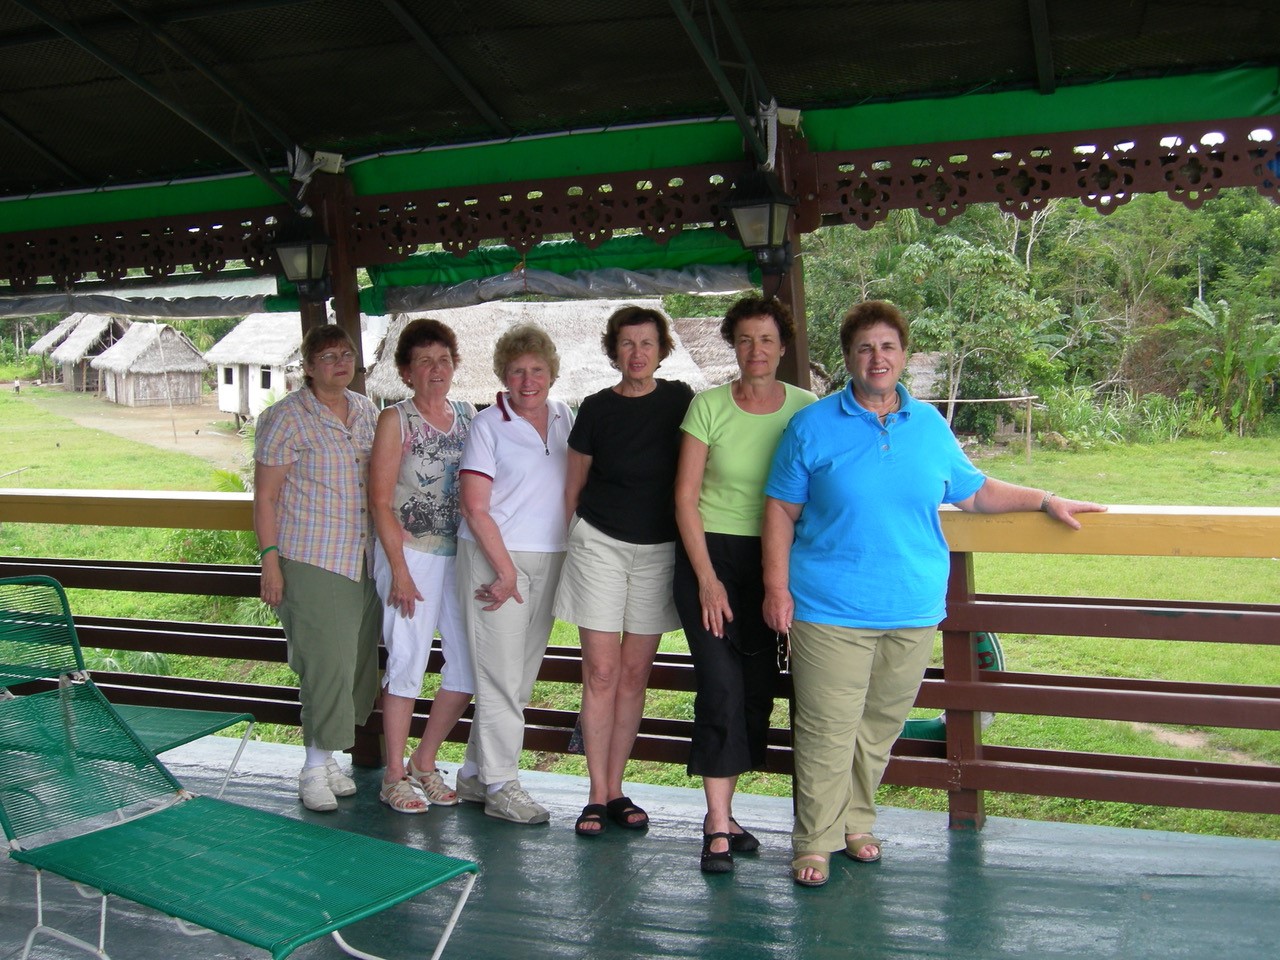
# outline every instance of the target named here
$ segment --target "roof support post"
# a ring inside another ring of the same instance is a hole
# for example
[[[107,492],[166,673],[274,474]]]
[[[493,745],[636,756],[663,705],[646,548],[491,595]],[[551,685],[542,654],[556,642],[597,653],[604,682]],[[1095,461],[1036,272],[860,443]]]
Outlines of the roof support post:
[[[363,356],[357,270],[354,259],[351,239],[353,235],[348,215],[354,204],[354,192],[349,178],[344,174],[316,173],[309,184],[306,199],[332,243],[329,256],[329,265],[335,321],[352,339],[357,355],[356,373],[349,388],[356,392],[365,393],[365,360]],[[308,320],[304,313],[304,332]]]
[[[799,201],[788,223],[788,239],[793,255],[792,266],[783,274],[775,278],[766,275],[763,279],[764,294],[775,296],[791,310],[795,325],[795,339],[781,359],[777,375],[784,381],[810,390],[810,354],[808,345],[803,260],[801,244],[803,231],[816,229],[819,222],[812,200],[814,195],[806,177],[800,176],[812,166],[803,138],[797,135],[794,128],[780,125],[778,146],[775,160],[780,181],[788,193]],[[777,285],[775,290],[769,289],[773,284]]]
[[[790,269],[785,273],[776,277],[765,276],[763,281],[765,295],[774,295],[791,310],[795,326],[795,338],[781,359],[777,374],[779,379],[806,389],[810,389],[810,353],[808,348],[804,290],[803,259],[800,255],[801,235],[795,228],[794,219],[788,236],[795,259]],[[778,284],[776,291],[768,289],[774,283]]]

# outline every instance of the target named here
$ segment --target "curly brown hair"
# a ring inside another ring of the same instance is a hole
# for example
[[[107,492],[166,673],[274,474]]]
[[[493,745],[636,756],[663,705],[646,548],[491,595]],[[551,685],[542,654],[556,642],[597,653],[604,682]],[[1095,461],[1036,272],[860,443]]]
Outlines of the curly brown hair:
[[[882,323],[890,326],[897,331],[902,349],[907,350],[909,346],[909,324],[899,308],[887,301],[869,300],[857,304],[848,311],[842,321],[839,334],[842,353],[847,357],[854,335],[862,330]]]
[[[780,340],[784,347],[789,346],[795,338],[795,324],[789,307],[776,298],[765,298],[752,296],[740,299],[729,308],[721,325],[720,332],[723,339],[731,346],[735,344],[736,327],[739,322],[748,319],[763,316],[772,317],[777,327]]]

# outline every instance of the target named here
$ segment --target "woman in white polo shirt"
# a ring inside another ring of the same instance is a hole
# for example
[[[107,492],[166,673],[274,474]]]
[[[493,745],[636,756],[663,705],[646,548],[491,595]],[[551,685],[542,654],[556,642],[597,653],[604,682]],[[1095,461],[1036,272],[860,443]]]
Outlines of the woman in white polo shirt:
[[[462,521],[458,533],[457,577],[464,624],[472,655],[475,684],[475,711],[464,764],[457,777],[457,799],[484,804],[487,815],[520,823],[544,823],[550,813],[525,792],[518,779],[518,760],[523,741],[524,714],[553,626],[552,606],[567,545],[564,498],[567,452],[572,416],[568,406],[547,396],[559,370],[559,357],[548,333],[529,323],[510,328],[495,345],[494,370],[506,388],[492,406],[475,415],[460,464]]]

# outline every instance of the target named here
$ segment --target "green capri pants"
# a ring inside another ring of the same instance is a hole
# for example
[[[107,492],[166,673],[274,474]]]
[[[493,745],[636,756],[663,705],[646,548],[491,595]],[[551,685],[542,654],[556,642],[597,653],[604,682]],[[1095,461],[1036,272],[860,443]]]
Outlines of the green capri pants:
[[[378,654],[382,609],[372,578],[366,575],[358,582],[319,567],[280,557],[284,584],[283,599],[277,611],[288,642],[288,664],[299,677],[303,743],[323,750],[338,751],[349,749],[355,742],[355,727],[369,719],[378,693]]]

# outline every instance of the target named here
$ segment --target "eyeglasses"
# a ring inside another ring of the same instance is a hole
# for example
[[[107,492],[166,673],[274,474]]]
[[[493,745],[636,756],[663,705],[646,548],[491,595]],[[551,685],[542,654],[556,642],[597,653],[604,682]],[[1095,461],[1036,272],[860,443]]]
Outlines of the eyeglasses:
[[[316,362],[326,365],[333,365],[339,362],[352,362],[355,358],[355,353],[350,350],[344,350],[340,352],[328,352],[321,354],[315,358]]]

